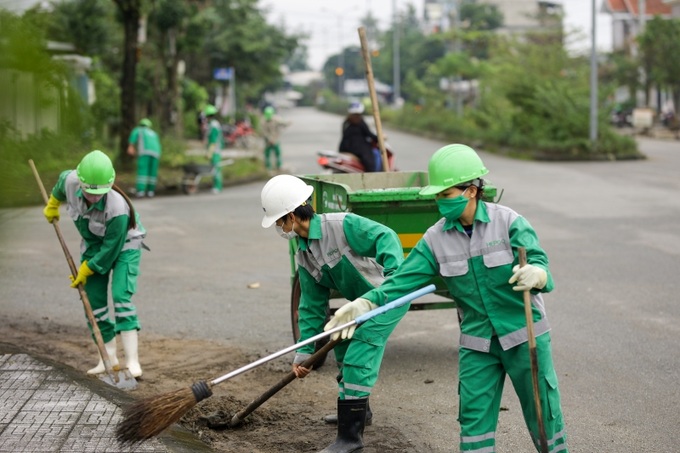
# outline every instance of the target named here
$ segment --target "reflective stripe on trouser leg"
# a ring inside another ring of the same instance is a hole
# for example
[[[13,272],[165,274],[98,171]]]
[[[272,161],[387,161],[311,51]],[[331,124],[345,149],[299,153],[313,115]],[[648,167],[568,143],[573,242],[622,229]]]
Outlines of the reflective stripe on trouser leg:
[[[211,160],[211,163],[213,167],[213,188],[220,190],[223,188],[223,184],[222,169],[219,165],[221,161],[221,155],[218,153],[213,153]]]
[[[115,338],[115,323],[109,313],[108,304],[108,292],[109,274],[103,274],[95,273],[88,277],[85,286],[85,290],[98,327],[101,333],[104,343],[108,343]],[[88,325],[92,333],[92,327],[88,321]],[[96,341],[92,335],[93,340]]]
[[[131,300],[137,288],[137,280],[139,273],[139,268],[141,257],[141,250],[126,250],[121,252],[113,267],[111,289],[115,315],[115,333],[137,329],[141,328],[137,315],[137,310]]]
[[[460,452],[490,453],[495,451],[495,437],[505,377],[505,372],[502,367],[500,355],[501,347],[497,340],[494,336],[489,353],[480,352],[460,347],[459,354],[459,382],[458,386],[459,400],[459,410],[458,419],[461,431],[460,440]]]
[[[398,323],[407,312],[410,304],[396,308],[370,319],[356,329],[344,356],[343,365],[344,395],[339,395],[340,399],[354,399],[365,398],[369,396],[377,380],[385,346],[390,335]]]
[[[562,413],[557,378],[552,359],[550,334],[546,333],[536,338],[536,351],[539,368],[538,375],[539,393],[541,402],[541,406],[549,453],[567,452],[565,424]],[[537,451],[540,451],[539,431],[534,399],[528,343],[524,343],[503,353],[503,362],[521,403],[525,422],[535,443]]]
[[[343,373],[344,371],[344,359],[348,348],[350,344],[350,341],[345,340],[336,345],[333,350],[338,368],[338,374],[336,377],[338,384],[338,399],[345,399],[345,385]]]
[[[147,190],[147,186],[149,182],[150,170],[150,162],[153,158],[148,155],[142,155],[138,157],[137,166],[136,189],[137,193],[143,193]]]

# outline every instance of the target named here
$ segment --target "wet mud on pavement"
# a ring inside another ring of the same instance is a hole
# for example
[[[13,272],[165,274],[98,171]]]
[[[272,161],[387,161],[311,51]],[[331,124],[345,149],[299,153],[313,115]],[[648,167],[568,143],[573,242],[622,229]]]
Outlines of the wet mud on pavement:
[[[178,423],[216,452],[257,453],[317,452],[335,440],[336,426],[323,423],[322,417],[335,411],[336,397],[335,377],[336,367],[331,356],[322,368],[305,379],[293,381],[247,417],[240,426],[229,428],[228,424],[232,417],[282,378],[289,370],[289,360],[284,356],[214,387],[212,396],[196,405]],[[213,379],[243,366],[259,358],[215,342],[150,336],[140,333],[140,358],[144,372],[137,389],[125,394],[133,399],[148,397],[188,387],[195,381]],[[39,323],[31,321],[13,320],[0,326],[0,336],[4,343],[20,346],[23,350],[72,367],[82,374],[97,362],[96,347],[89,339],[86,327],[82,329],[57,325],[46,319]],[[421,452],[426,451],[411,444],[396,426],[391,426],[377,414],[373,424],[365,429],[366,453],[401,452]],[[119,403],[124,405],[129,398],[124,398]],[[262,357],[274,351],[263,351]]]

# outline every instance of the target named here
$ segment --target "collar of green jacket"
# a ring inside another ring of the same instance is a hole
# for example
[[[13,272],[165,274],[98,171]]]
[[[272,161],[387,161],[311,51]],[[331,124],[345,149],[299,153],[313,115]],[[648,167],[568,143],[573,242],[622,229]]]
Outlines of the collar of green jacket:
[[[310,220],[309,225],[308,237],[304,238],[300,237],[299,244],[299,248],[302,252],[308,250],[308,240],[318,240],[322,238],[321,219],[318,214],[314,214]]]
[[[489,218],[486,206],[486,203],[482,201],[478,201],[474,221],[473,223],[478,221],[485,223],[489,223]],[[443,231],[447,231],[454,228],[460,232],[464,233],[465,231],[462,225],[458,219],[454,221],[447,219],[443,227]]]

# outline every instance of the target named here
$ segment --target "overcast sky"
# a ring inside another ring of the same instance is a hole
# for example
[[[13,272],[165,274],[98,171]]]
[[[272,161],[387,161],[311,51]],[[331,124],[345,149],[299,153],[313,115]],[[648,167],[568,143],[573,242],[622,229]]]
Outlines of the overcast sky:
[[[370,11],[378,20],[378,24],[381,30],[388,28],[392,17],[394,0],[348,0],[341,2],[335,2],[324,0],[261,0],[261,5],[269,9],[268,22],[277,24],[284,23],[289,31],[305,31],[312,37],[307,43],[309,51],[309,62],[313,69],[320,69],[328,56],[337,53],[344,46],[360,44],[357,30],[360,19]],[[589,50],[590,46],[591,14],[592,0],[564,0],[566,30],[580,29],[584,38],[570,46],[573,50],[584,51]],[[611,16],[604,14],[597,14],[597,24],[598,48],[608,52],[611,48]],[[405,10],[408,4],[413,4],[421,17],[423,0],[396,0],[397,10]],[[596,0],[599,12],[602,0]]]

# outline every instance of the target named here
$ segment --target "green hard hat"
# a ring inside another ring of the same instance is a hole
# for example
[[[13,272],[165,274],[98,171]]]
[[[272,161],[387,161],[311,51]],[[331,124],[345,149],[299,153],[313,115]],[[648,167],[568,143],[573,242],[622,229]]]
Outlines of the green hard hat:
[[[488,171],[475,151],[467,145],[457,144],[451,144],[441,148],[433,154],[430,159],[428,167],[429,175],[429,185],[420,190],[420,195],[433,195],[441,192],[451,187],[471,181],[488,173]]]
[[[215,115],[218,111],[216,107],[212,105],[207,105],[204,110],[205,115],[208,116]]]
[[[275,112],[275,111],[274,107],[270,106],[266,106],[263,112],[265,118],[267,119],[271,119],[273,116]]]
[[[115,177],[115,171],[112,163],[109,157],[100,150],[94,150],[83,157],[77,168],[77,175],[80,181],[81,187],[85,192],[96,195],[107,193],[113,185]]]
[[[140,120],[139,124],[142,126],[148,127],[152,127],[152,123],[148,118],[144,118]]]

